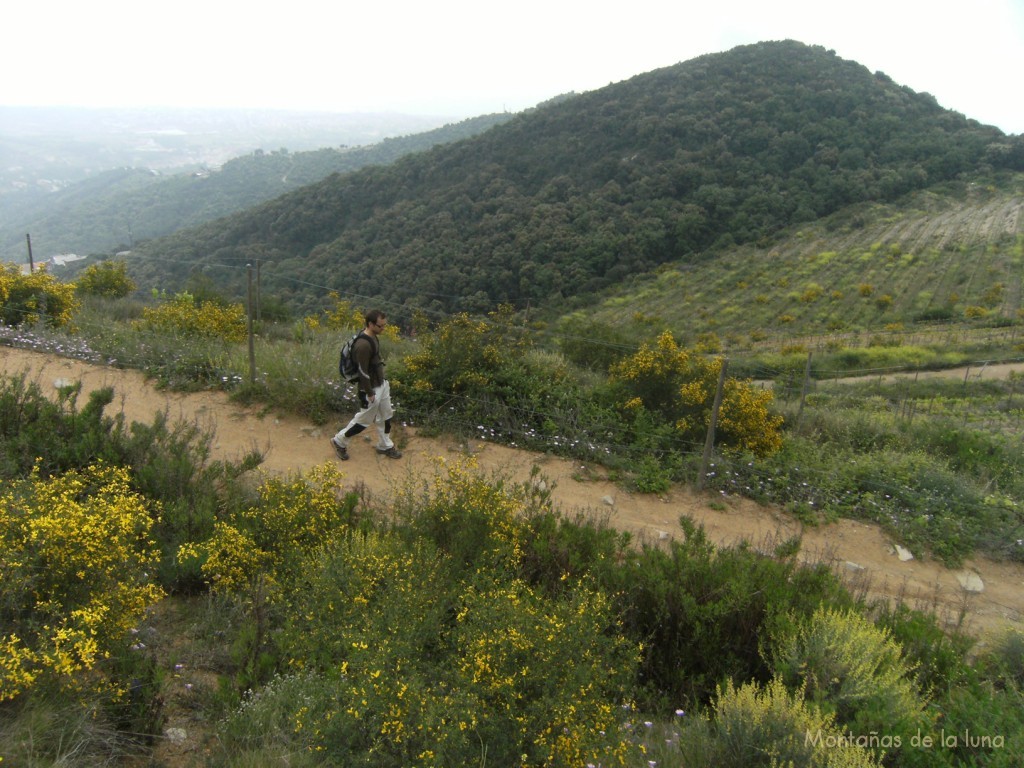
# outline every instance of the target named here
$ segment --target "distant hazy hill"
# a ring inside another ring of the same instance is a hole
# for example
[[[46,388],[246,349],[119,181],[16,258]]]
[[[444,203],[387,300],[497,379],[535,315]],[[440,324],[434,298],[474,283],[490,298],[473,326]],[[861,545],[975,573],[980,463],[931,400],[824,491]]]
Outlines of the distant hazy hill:
[[[258,149],[227,161],[222,167],[198,163],[186,172],[160,173],[149,167],[123,167],[98,173],[58,191],[43,194],[1,197],[3,214],[0,218],[0,259],[23,261],[26,253],[25,234],[30,232],[42,258],[56,253],[75,252],[80,254],[107,253],[131,247],[137,242],[167,234],[237,212],[335,173],[355,170],[368,165],[390,163],[402,155],[474,135],[511,118],[508,113],[478,117],[434,129],[354,147],[331,146],[303,152]],[[325,136],[325,128],[314,131],[297,115],[298,124],[292,130],[305,137],[303,143]],[[359,138],[370,138],[365,123]],[[240,139],[236,135],[229,145],[234,148]]]
[[[859,201],[885,202],[966,174],[1024,168],[1023,140],[940,107],[930,95],[917,93],[819,47],[788,41],[753,45],[702,57],[524,113],[482,135],[404,158],[390,165],[333,176],[242,213],[142,246],[132,267],[142,285],[181,286],[196,269],[242,296],[243,264],[261,258],[267,288],[298,308],[319,306],[328,289],[388,304],[397,315],[416,309],[481,311],[504,301],[519,306],[586,306],[599,291],[664,264],[695,264],[740,243],[765,244],[788,226],[818,220]]]
[[[358,146],[376,143],[386,137],[426,131],[452,121],[452,117],[377,113],[356,114],[247,109],[26,107],[0,106],[0,155],[5,159],[0,170],[0,195],[11,191],[11,182],[18,181],[31,185],[40,180],[66,185],[106,170],[124,166],[166,170],[206,164],[219,164],[257,149],[301,151],[343,145]]]

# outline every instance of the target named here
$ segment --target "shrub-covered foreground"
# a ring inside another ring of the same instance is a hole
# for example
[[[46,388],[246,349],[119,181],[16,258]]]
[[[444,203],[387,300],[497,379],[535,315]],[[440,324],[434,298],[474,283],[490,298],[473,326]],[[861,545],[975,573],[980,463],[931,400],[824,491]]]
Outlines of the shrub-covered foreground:
[[[715,550],[693,524],[682,542],[646,547],[597,522],[560,515],[540,483],[518,484],[479,474],[469,463],[439,463],[432,476],[413,479],[385,505],[341,493],[345,479],[326,465],[300,477],[238,483],[242,468],[206,465],[203,439],[158,424],[127,427],[95,407],[86,418],[68,398],[53,405],[21,379],[0,382],[0,430],[4,457],[0,671],[0,754],[12,765],[97,765],[148,747],[165,725],[163,705],[179,660],[152,654],[146,635],[159,590],[205,592],[218,628],[205,636],[205,654],[221,683],[191,700],[193,723],[208,723],[214,732],[202,761],[209,765],[507,766],[1012,765],[1024,737],[1020,637],[1011,635],[970,665],[965,639],[944,635],[920,613],[857,604],[824,568],[805,569],[794,562],[789,541],[770,558],[745,547]],[[45,472],[14,458],[32,455],[24,434],[42,442],[55,429],[93,438],[89,445]],[[187,476],[147,460],[171,447],[192,467]],[[62,535],[32,536],[61,511]],[[170,499],[183,494],[196,503],[167,515]],[[74,649],[74,666],[59,664],[53,648]],[[96,633],[95,652],[78,642]]]

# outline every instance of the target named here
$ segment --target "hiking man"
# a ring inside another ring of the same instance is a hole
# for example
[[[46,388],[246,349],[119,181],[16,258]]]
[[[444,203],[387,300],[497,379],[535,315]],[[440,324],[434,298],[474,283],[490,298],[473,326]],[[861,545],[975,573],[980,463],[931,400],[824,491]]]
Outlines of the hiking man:
[[[390,386],[384,375],[384,363],[380,353],[379,336],[387,325],[387,316],[382,310],[374,309],[365,314],[365,327],[352,345],[352,355],[358,366],[358,395],[361,407],[346,427],[330,439],[339,460],[349,460],[348,447],[349,440],[360,433],[372,424],[376,425],[378,433],[377,454],[398,460],[402,455],[390,437],[392,417],[394,413],[390,395]]]

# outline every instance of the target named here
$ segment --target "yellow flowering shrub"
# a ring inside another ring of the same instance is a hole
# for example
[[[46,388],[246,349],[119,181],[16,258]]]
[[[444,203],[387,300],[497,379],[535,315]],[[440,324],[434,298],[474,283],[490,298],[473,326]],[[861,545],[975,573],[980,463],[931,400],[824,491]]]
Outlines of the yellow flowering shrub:
[[[159,559],[158,547],[149,535],[156,516],[151,504],[130,489],[128,470],[101,464],[46,480],[36,470],[27,480],[13,482],[0,493],[0,571],[5,575],[0,585],[0,701],[12,699],[45,680],[63,689],[72,689],[90,678],[78,673],[89,672],[124,643],[129,631],[138,625],[146,609],[163,596],[151,578]]]
[[[31,325],[42,322],[52,327],[64,327],[70,324],[72,316],[78,305],[75,296],[75,285],[59,282],[42,267],[29,274],[22,274],[18,265],[10,264],[0,264],[0,322],[10,326]]]
[[[378,757],[378,765],[431,765],[421,754],[428,748],[447,752],[472,736],[465,729],[475,725],[478,706],[439,680],[438,658],[453,596],[444,558],[428,547],[385,532],[365,531],[320,550],[309,563],[287,605],[289,622],[279,641],[291,668],[322,674],[332,682],[327,708],[311,707],[294,712],[295,727],[311,751],[327,751],[337,764],[346,764],[348,753],[335,751],[342,745],[351,745],[357,755],[371,749]]]
[[[87,266],[81,273],[75,283],[75,291],[81,295],[102,296],[116,298],[124,297],[134,292],[137,286],[127,273],[127,263],[123,260],[107,260]]]
[[[247,338],[247,320],[245,308],[240,304],[224,305],[209,301],[196,302],[192,294],[182,293],[155,307],[144,308],[142,318],[135,323],[136,327],[142,330],[183,336],[191,338],[219,339],[229,342],[241,342]]]
[[[457,677],[459,688],[470,691],[480,702],[481,738],[496,744],[507,744],[524,753],[529,766],[629,765],[635,749],[627,735],[620,692],[628,688],[639,666],[641,649],[618,632],[609,597],[580,585],[563,600],[545,597],[520,580],[495,581],[480,588],[470,587],[462,598],[462,607],[456,618],[454,641],[458,649]]]
[[[351,302],[340,298],[338,293],[333,291],[328,295],[333,305],[318,315],[308,316],[302,319],[305,327],[311,330],[326,329],[332,331],[342,331],[350,333],[354,333],[364,328],[366,324],[364,311],[353,306]],[[399,337],[399,331],[397,327],[388,323],[381,335],[388,341],[396,341]]]
[[[483,358],[482,350],[488,327],[485,321],[471,318],[467,313],[460,313],[449,318],[430,333],[420,336],[420,351],[405,357],[404,362],[407,371],[419,384],[421,388],[458,392],[487,385],[489,379],[482,370],[476,370],[475,361]]]
[[[179,561],[200,560],[202,573],[215,591],[230,592],[243,591],[257,582],[276,583],[303,566],[307,555],[346,531],[349,503],[338,497],[341,474],[333,464],[323,464],[293,478],[267,477],[258,490],[258,503],[231,513],[216,523],[211,538],[203,542],[183,544],[178,551]]]
[[[485,391],[506,380],[511,369],[521,369],[525,355],[532,346],[532,339],[513,320],[514,310],[506,305],[489,314],[487,321],[473,318],[466,313],[460,313],[448,318],[432,329],[423,317],[417,318],[417,325],[425,330],[419,335],[420,351],[405,357],[403,362],[408,373],[419,389],[456,393],[465,393]]]
[[[206,542],[182,544],[178,551],[178,559],[183,563],[195,560],[201,561],[201,573],[216,592],[241,592],[268,574],[269,554],[259,549],[251,535],[231,524],[219,521],[214,524],[213,535]]]
[[[361,312],[352,306],[350,301],[341,299],[337,292],[330,292],[329,298],[333,304],[330,308],[326,309],[319,315],[306,318],[307,323],[316,327],[325,327],[331,330],[356,330],[364,326],[365,321]]]
[[[616,363],[610,369],[610,379],[623,386],[625,395],[621,408],[624,413],[637,414],[641,409],[657,415],[675,426],[685,440],[695,443],[702,443],[709,424],[722,363],[720,358],[709,358],[682,348],[670,332],[665,331],[651,344],[644,343],[635,354]],[[768,456],[782,447],[782,416],[771,411],[773,396],[770,391],[756,389],[750,382],[726,377],[716,429],[716,439],[722,446],[750,452],[758,456]]]
[[[526,496],[500,483],[488,482],[479,472],[475,457],[451,461],[438,456],[433,476],[418,482],[411,482],[397,491],[395,508],[401,515],[404,511],[411,515],[414,530],[425,535],[437,546],[464,566],[478,568],[516,567],[522,557],[524,528],[523,519],[531,510]]]

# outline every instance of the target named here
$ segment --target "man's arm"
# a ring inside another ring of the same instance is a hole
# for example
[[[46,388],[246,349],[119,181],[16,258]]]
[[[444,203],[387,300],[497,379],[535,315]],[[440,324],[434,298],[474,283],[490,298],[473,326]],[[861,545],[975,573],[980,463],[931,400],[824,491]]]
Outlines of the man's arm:
[[[353,346],[353,356],[357,364],[359,373],[360,388],[367,393],[371,402],[374,398],[373,389],[370,373],[370,365],[373,354],[373,345],[371,340],[365,336],[360,336]]]

